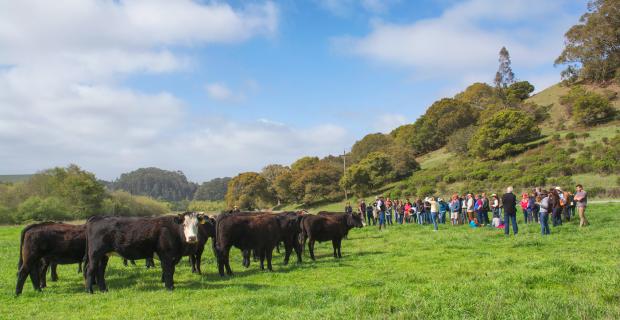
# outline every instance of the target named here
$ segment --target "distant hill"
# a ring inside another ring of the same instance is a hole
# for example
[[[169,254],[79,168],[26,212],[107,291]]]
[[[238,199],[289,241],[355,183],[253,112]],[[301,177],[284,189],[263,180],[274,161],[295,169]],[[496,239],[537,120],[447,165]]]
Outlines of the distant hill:
[[[191,200],[198,186],[197,184],[188,181],[185,175],[180,171],[170,171],[152,167],[147,168],[141,168],[131,172],[123,174],[108,187],[114,190],[123,190],[135,195],[143,195],[162,200],[172,201]]]
[[[28,179],[33,175],[31,174],[24,174],[20,175],[0,175],[0,183],[10,183],[24,181]]]

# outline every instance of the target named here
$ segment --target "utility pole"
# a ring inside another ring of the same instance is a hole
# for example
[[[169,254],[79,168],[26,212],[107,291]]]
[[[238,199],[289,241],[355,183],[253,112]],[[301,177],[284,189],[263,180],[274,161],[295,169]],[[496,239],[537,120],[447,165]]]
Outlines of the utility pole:
[[[346,173],[346,149],[343,149],[343,177]],[[344,188],[345,201],[348,201],[348,196],[346,188],[346,185]]]

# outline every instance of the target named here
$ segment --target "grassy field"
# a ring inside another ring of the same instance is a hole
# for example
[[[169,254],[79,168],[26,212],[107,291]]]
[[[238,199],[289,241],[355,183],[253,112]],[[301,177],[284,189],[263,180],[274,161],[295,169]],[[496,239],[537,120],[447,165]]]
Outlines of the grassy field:
[[[519,236],[506,238],[499,229],[440,226],[439,232],[432,232],[430,226],[406,225],[393,227],[381,232],[374,227],[352,230],[343,245],[343,258],[337,261],[331,257],[331,245],[325,243],[317,246],[318,261],[283,266],[278,254],[274,272],[260,272],[255,262],[247,271],[243,269],[238,251],[234,250],[233,269],[237,274],[231,278],[220,278],[210,254],[203,261],[204,276],[192,275],[185,259],[177,268],[175,292],[167,292],[159,282],[159,270],[146,270],[141,266],[123,267],[119,258],[112,258],[107,274],[109,293],[84,294],[81,278],[73,265],[59,267],[60,282],[49,284],[42,294],[34,292],[28,282],[22,297],[13,297],[20,227],[0,227],[0,317],[5,319],[40,318],[86,319],[99,318],[131,319],[160,318],[322,319],[326,318],[467,319],[474,318],[499,319],[620,319],[620,204],[601,204],[591,206],[589,215],[592,226],[579,230],[574,222],[553,229],[550,236],[541,238],[537,224],[521,225]]]

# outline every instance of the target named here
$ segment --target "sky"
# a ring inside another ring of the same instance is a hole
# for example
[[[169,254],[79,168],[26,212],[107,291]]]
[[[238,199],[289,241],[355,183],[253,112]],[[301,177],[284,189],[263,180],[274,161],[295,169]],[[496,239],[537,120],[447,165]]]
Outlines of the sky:
[[[74,163],[104,179],[113,180],[122,173],[149,166],[183,171],[189,180],[197,182],[259,169],[270,163],[289,164],[303,156],[339,155],[368,133],[389,132],[397,126],[413,122],[436,100],[454,95],[474,82],[491,82],[498,67],[498,53],[503,45],[509,50],[517,79],[531,81],[539,91],[559,81],[561,68],[552,66],[563,47],[563,35],[586,9],[586,1],[566,0],[417,0],[298,0],[268,1],[114,0],[0,0],[0,174],[25,174]]]

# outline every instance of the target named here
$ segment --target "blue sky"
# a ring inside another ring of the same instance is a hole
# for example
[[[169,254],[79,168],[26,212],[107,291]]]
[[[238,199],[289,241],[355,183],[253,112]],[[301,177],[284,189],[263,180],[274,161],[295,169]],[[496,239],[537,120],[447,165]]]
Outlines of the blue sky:
[[[1,174],[31,173],[48,167],[75,163],[105,179],[115,179],[120,173],[149,165],[184,171],[193,182],[261,168],[270,163],[288,164],[304,155],[325,155],[341,152],[368,132],[388,132],[400,124],[412,122],[434,101],[456,93],[475,81],[491,82],[497,67],[497,53],[503,44],[511,53],[516,78],[531,81],[539,90],[558,81],[560,70],[552,62],[562,49],[564,33],[586,9],[585,1],[562,0],[552,1],[511,0],[423,1],[338,0],[294,1],[145,1],[68,0],[51,3],[0,1],[0,140]]]

